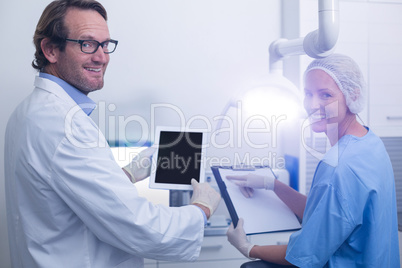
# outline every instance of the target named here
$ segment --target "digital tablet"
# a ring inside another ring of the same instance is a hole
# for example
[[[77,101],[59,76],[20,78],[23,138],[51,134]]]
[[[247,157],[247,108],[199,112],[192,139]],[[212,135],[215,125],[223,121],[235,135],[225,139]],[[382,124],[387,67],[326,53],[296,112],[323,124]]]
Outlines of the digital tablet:
[[[150,188],[177,190],[192,190],[191,181],[193,178],[199,182],[204,182],[205,169],[204,165],[206,145],[206,132],[202,130],[195,130],[182,128],[164,127],[156,127],[155,142],[154,144],[157,148],[152,160],[152,166],[150,180]]]

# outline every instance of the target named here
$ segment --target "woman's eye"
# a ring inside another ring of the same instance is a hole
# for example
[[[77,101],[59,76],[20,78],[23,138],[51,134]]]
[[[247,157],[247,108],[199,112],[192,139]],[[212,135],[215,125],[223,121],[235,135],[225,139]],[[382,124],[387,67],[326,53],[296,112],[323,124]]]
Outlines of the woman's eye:
[[[327,99],[332,97],[332,95],[328,93],[324,93],[321,95],[323,99]]]

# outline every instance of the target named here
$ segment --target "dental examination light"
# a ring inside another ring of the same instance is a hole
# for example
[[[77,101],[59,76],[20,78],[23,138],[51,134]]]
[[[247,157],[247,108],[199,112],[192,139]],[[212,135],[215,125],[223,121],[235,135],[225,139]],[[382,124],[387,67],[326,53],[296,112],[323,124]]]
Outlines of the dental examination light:
[[[256,82],[255,81],[251,87],[244,90],[235,96],[229,101],[228,101],[221,114],[221,117],[216,126],[217,131],[221,129],[223,121],[225,121],[225,117],[231,108],[239,109],[244,112],[246,116],[258,115],[262,115],[269,118],[273,115],[286,115],[288,119],[294,119],[300,116],[301,110],[300,104],[301,102],[301,96],[300,92],[293,83],[281,75],[275,74],[268,74],[267,76]]]
[[[274,115],[286,115],[289,119],[300,118],[303,114],[301,106],[301,91],[291,82],[283,76],[283,61],[286,57],[306,54],[313,58],[323,58],[333,53],[339,34],[339,7],[338,0],[318,0],[318,6],[319,28],[307,34],[305,37],[292,40],[283,39],[279,39],[271,43],[269,50],[269,73],[260,83],[249,88],[237,95],[228,102],[221,113],[221,119],[217,122],[216,131],[221,128],[225,116],[231,107],[236,108],[241,108],[251,114],[263,114],[268,117]]]

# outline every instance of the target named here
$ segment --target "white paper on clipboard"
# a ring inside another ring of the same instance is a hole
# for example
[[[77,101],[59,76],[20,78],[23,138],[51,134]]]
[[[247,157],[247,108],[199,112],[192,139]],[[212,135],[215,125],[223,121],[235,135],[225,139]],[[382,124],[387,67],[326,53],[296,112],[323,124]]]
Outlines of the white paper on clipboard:
[[[292,230],[300,229],[301,226],[297,218],[287,205],[281,201],[277,195],[273,191],[262,189],[254,189],[254,195],[250,198],[246,198],[240,191],[238,186],[226,179],[226,176],[231,175],[235,176],[244,175],[250,173],[254,173],[258,175],[266,175],[267,169],[262,168],[251,171],[247,171],[227,169],[219,169],[222,181],[226,184],[226,188],[238,216],[240,218],[244,218],[244,229],[247,234],[253,234]]]

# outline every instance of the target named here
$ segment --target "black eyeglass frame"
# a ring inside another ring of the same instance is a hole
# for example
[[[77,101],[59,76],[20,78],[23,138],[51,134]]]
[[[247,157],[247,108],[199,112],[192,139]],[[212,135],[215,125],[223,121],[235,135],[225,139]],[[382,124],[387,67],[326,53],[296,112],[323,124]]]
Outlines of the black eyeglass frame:
[[[107,43],[114,43],[115,45],[114,49],[111,51],[105,52],[102,47],[102,49],[105,54],[109,54],[113,53],[116,49],[118,44],[118,41],[113,39],[107,40],[103,42],[99,42],[95,40],[83,40],[71,39],[67,38],[64,40],[77,43],[81,44],[80,45],[81,51],[84,53],[88,54],[92,54],[96,53],[100,46],[103,47],[104,44]],[[97,43],[98,44],[96,48],[93,52],[85,52],[83,49],[83,43],[88,41]]]

